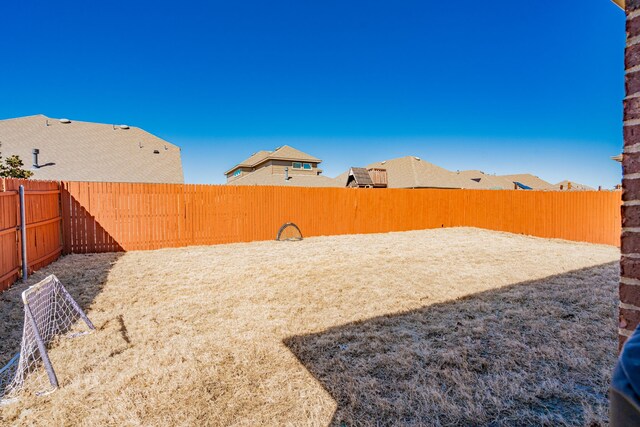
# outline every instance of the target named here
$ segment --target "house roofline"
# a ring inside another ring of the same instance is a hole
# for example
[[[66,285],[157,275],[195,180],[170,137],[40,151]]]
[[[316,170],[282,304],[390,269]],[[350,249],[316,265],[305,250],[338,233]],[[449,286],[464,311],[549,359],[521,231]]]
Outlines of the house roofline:
[[[268,161],[273,160],[298,161],[304,163],[315,163],[319,164],[323,161],[319,159],[309,160],[302,160],[297,158],[277,157],[268,157],[264,159],[253,164],[238,164],[226,171],[223,175],[226,175],[234,171],[239,168],[244,167],[252,168],[257,166]]]

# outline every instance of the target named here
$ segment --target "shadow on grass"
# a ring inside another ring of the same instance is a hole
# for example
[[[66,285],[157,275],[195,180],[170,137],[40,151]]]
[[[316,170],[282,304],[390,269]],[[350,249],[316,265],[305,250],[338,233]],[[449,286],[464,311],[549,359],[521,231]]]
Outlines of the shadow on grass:
[[[23,328],[24,310],[21,295],[25,289],[41,280],[50,274],[55,274],[77,303],[86,311],[100,293],[107,280],[111,268],[124,253],[110,253],[64,256],[54,263],[38,271],[31,276],[26,284],[16,283],[9,289],[0,293],[0,369],[19,351]]]
[[[403,313],[388,315],[343,325],[318,333],[287,338],[284,342],[306,368],[335,399],[337,406],[331,425],[585,425],[606,423],[608,406],[607,389],[616,356],[617,263],[609,263],[485,292]]]

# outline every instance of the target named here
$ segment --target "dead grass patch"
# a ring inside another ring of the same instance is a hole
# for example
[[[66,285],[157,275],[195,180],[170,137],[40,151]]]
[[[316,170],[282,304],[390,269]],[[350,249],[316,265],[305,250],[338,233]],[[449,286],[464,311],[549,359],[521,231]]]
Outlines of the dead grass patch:
[[[534,238],[465,228],[314,238],[298,242],[265,242],[112,254],[68,256],[33,276],[31,283],[53,272],[83,304],[99,332],[73,340],[62,340],[50,353],[63,388],[44,398],[29,398],[0,409],[0,421],[36,425],[335,425],[567,424],[606,423],[606,390],[616,353],[617,248]],[[20,286],[0,296],[1,358],[8,360],[17,347],[14,328],[21,323],[21,314],[15,314]]]

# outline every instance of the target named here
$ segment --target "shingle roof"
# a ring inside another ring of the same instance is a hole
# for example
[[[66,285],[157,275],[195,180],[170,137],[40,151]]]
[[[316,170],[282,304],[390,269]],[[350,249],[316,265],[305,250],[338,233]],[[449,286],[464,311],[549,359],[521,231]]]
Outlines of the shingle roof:
[[[225,174],[228,174],[239,167],[254,167],[268,160],[286,160],[321,163],[321,160],[315,157],[287,145],[284,145],[272,151],[263,150],[253,154],[248,158],[226,171]]]
[[[553,185],[551,183],[547,182],[536,176],[531,174],[515,174],[513,175],[502,175],[501,177],[508,179],[515,183],[520,183],[531,188],[535,190],[546,190],[553,189]]]
[[[227,183],[227,185],[250,185],[273,186],[286,186],[309,187],[343,187],[336,180],[322,175],[316,175],[290,174],[287,181],[284,174],[272,174],[270,168],[264,167],[254,172],[247,174]]]
[[[482,188],[478,183],[458,174],[413,156],[406,156],[399,158],[370,164],[366,168],[382,168],[387,170],[388,184],[388,188],[455,188],[478,189]],[[345,186],[348,173],[348,171],[335,178],[340,186]]]
[[[40,150],[39,163],[42,167],[34,170],[34,179],[80,181],[171,183],[184,183],[180,148],[137,127],[122,128],[114,125],[75,121],[65,124],[56,119],[49,118],[43,115],[36,115],[11,119],[0,120],[0,150],[2,156],[19,155],[27,168],[31,168],[32,160],[32,151],[35,147]]]
[[[467,170],[463,171],[459,171],[459,175],[463,176],[476,182],[484,189],[493,189],[514,190],[514,183],[510,180],[506,178],[499,176],[485,174],[484,172],[477,170]]]

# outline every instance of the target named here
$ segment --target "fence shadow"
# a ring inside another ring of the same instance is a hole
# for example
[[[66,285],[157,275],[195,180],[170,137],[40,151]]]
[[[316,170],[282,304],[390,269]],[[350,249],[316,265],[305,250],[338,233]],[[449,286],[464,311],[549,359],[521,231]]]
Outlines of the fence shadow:
[[[96,219],[86,207],[72,195],[68,189],[63,188],[61,194],[61,199],[63,214],[63,229],[64,253],[92,253],[115,252],[123,252],[124,248]]]
[[[454,301],[427,306],[413,311],[379,317],[334,327],[322,332],[287,338],[284,343],[338,404],[330,425],[551,425],[555,424],[582,425],[607,423],[607,392],[610,372],[615,362],[617,343],[616,316],[618,263],[609,263],[468,296]]]
[[[100,254],[73,255],[62,257],[57,262],[42,269],[30,276],[27,283],[17,283],[7,290],[0,293],[0,368],[6,364],[20,349],[24,317],[24,312],[21,294],[25,289],[41,280],[49,274],[55,274],[72,296],[84,310],[88,309],[104,287],[111,268],[124,253],[104,253]]]

